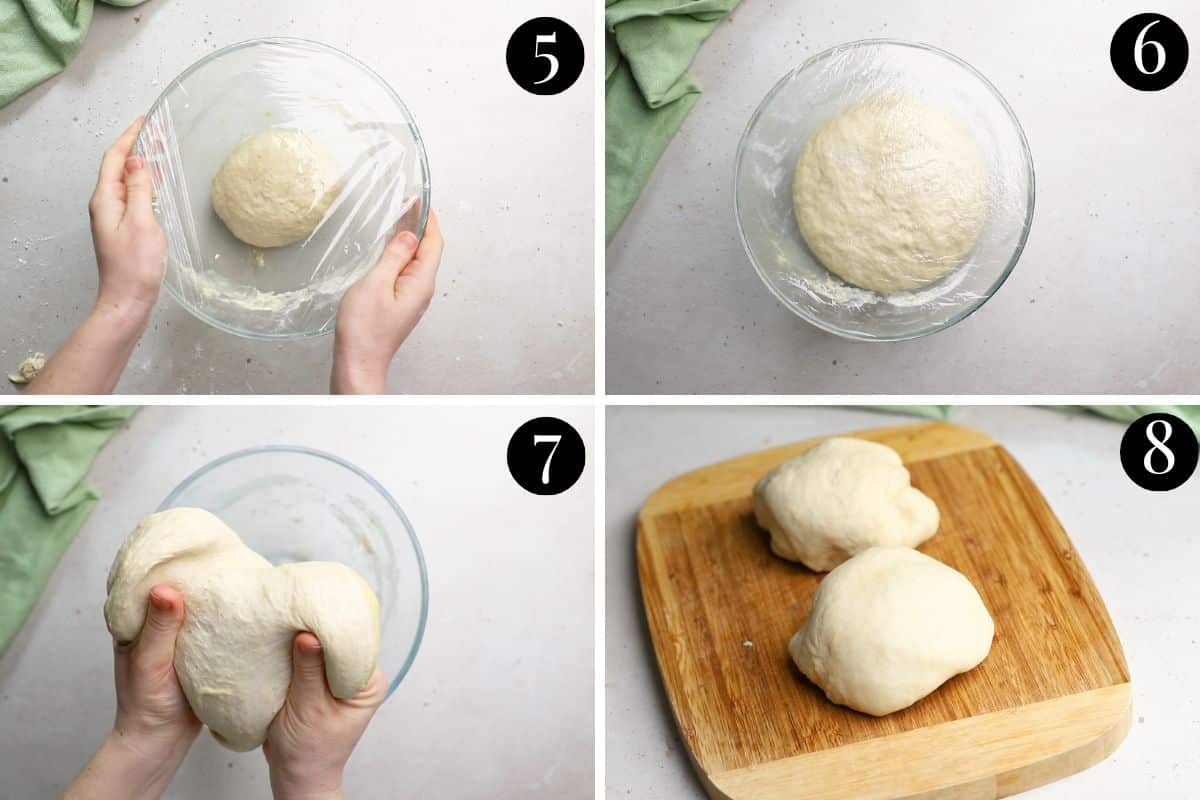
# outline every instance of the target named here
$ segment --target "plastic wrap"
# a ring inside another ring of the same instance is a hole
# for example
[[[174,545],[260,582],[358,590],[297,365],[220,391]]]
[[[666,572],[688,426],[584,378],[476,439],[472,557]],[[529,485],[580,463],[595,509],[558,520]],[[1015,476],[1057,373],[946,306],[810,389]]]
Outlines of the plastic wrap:
[[[1026,138],[1010,107],[985,77],[951,54],[923,45],[887,40],[870,40],[843,45],[819,54],[783,78],[764,99],[750,121],[739,146],[734,189],[736,212],[743,243],[756,270],[777,298],[797,314],[821,328],[846,337],[867,340],[900,340],[926,335],[960,321],[985,302],[998,289],[1019,259],[1032,223],[1035,189],[1033,166]],[[963,263],[940,279],[916,290],[883,294],[849,284],[826,269],[805,242],[796,218],[792,193],[797,164],[808,140],[826,121],[855,104],[875,97],[910,97],[945,114],[964,127],[978,146],[987,172],[987,215],[979,238]]]
[[[422,236],[429,207],[429,169],[420,135],[404,103],[379,75],[336,49],[306,40],[275,38],[240,43],[215,52],[188,68],[168,85],[147,116],[134,149],[150,166],[154,184],[155,210],[169,243],[165,287],[193,315],[227,332],[255,338],[298,338],[332,331],[340,298],[374,263],[393,232],[406,229]],[[293,245],[258,249],[237,239],[215,213],[211,201],[211,181],[231,151],[245,139],[270,129],[301,131],[331,155],[340,174],[340,191],[310,235]]]

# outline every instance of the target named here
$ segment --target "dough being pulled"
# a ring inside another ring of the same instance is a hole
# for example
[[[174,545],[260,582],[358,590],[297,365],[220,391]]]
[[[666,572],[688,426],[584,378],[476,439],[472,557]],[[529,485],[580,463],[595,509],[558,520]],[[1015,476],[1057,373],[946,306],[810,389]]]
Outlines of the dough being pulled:
[[[910,476],[897,453],[885,445],[854,438],[835,437],[825,440],[803,454],[784,463],[759,480],[754,489],[754,506],[757,523],[771,533],[771,550],[782,558],[798,561],[814,571],[828,571],[865,549],[883,544],[916,547],[935,534],[939,523],[939,509],[931,499],[910,485]]]
[[[850,284],[882,293],[894,293],[918,289],[938,280],[961,265],[979,240],[989,213],[989,172],[978,144],[964,125],[948,114],[906,94],[876,95],[849,106],[827,121],[808,139],[797,165],[793,185],[794,212],[807,245],[826,268]]]
[[[789,652],[797,667],[835,703],[879,717],[906,708],[935,690],[946,681],[979,665],[990,652],[995,625],[975,588],[963,574],[915,550],[902,547],[871,548],[844,563],[823,579],[814,596],[812,611],[806,623],[789,642]]]
[[[308,237],[323,218],[340,191],[340,173],[331,153],[303,132],[283,129],[270,129],[245,139],[228,156],[212,180],[211,199],[214,211],[239,240],[256,247],[277,247],[292,244]]]
[[[309,630],[321,641],[329,687],[334,697],[349,698],[365,688],[375,668],[380,646],[379,613],[377,596],[355,571],[339,563],[307,562],[275,566],[243,544],[238,535],[213,514],[197,508],[177,508],[147,516],[123,543],[109,572],[104,613],[109,630],[119,643],[133,640],[142,628],[152,587],[164,583],[181,592],[185,601],[185,619],[176,643],[174,664],[181,686],[194,712],[223,745],[240,752],[262,745],[270,723],[285,701],[292,673],[291,651],[295,633]]]

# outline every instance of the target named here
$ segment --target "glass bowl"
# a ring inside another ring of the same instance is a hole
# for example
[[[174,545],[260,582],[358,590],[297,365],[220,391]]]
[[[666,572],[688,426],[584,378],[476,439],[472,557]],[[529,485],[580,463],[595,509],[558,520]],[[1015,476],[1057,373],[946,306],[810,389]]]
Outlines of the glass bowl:
[[[895,341],[921,337],[949,327],[973,313],[999,289],[1019,260],[1029,234],[1035,206],[1035,175],[1028,142],[1015,114],[996,88],[974,68],[952,54],[926,45],[894,40],[865,40],[839,46],[817,55],[782,78],[770,91],[754,113],[738,145],[734,181],[735,212],[743,245],[759,277],[784,305],[811,324],[842,337],[868,341]],[[969,130],[980,147],[989,175],[990,208],[983,234],[963,264],[938,281],[915,291],[884,294],[850,285],[828,271],[810,251],[796,222],[791,191],[795,167],[807,140],[825,121],[851,104],[881,93],[905,93],[952,115]]]
[[[179,507],[199,507],[219,516],[253,549],[274,564],[304,561],[337,561],[354,569],[374,589],[380,602],[381,646],[379,664],[389,682],[389,692],[394,691],[414,661],[423,636],[428,608],[428,579],[420,545],[412,527],[399,505],[379,483],[356,467],[332,455],[307,448],[291,446],[263,446],[231,453],[196,470],[168,495],[157,510]]]
[[[251,338],[294,339],[331,332],[341,295],[374,264],[391,234],[402,229],[423,234],[429,206],[430,184],[426,154],[418,129],[400,97],[380,76],[350,56],[324,44],[293,38],[264,38],[232,45],[204,57],[168,84],[147,115],[133,150],[148,162],[154,186],[156,215],[166,234],[168,247],[165,287],[193,315],[223,331]],[[341,171],[341,190],[311,235],[296,244],[257,249],[235,238],[211,207],[210,182],[230,152],[246,138],[269,129],[300,131],[326,149]]]

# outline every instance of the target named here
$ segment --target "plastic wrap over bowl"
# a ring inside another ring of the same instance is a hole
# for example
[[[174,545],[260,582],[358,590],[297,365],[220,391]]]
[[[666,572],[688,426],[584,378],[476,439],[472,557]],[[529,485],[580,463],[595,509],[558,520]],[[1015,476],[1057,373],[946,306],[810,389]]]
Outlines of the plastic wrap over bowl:
[[[375,262],[389,237],[401,229],[422,236],[429,207],[430,181],[425,151],[417,127],[401,99],[381,77],[351,57],[323,44],[298,39],[272,38],[244,42],[220,50],[195,63],[169,84],[149,112],[134,148],[152,170],[156,216],[167,234],[168,250],[165,284],[170,294],[195,316],[227,332],[254,338],[288,339],[331,332],[340,298]],[[300,242],[282,247],[256,248],[237,239],[212,209],[211,183],[225,159],[244,139],[272,129],[301,132],[330,154],[340,174],[340,189],[313,232]]]
[[[757,273],[774,295],[797,315],[825,330],[847,338],[876,341],[903,340],[927,335],[959,322],[985,303],[999,288],[1019,260],[1032,224],[1035,198],[1034,169],[1027,141],[1016,117],[997,89],[972,67],[949,53],[924,45],[890,40],[869,40],[839,46],[815,56],[778,82],[755,111],[739,144],[734,181],[735,212],[744,247]],[[792,190],[796,166],[807,141],[820,126],[846,108],[872,97],[905,95],[950,117],[966,129],[978,145],[987,173],[988,210],[981,236],[963,263],[943,277],[916,290],[884,294],[848,284],[826,269],[807,246],[796,220]]]

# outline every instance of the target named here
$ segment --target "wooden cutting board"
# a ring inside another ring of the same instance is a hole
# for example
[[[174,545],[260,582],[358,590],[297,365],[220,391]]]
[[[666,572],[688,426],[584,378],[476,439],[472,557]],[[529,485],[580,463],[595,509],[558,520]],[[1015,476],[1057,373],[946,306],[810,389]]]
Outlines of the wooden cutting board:
[[[637,551],[644,606],[665,689],[690,756],[711,798],[739,800],[919,798],[923,800],[987,800],[1012,795],[1085,769],[1111,754],[1127,733],[1131,718],[1130,680],[1121,645],[1096,588],[1063,529],[1035,485],[1006,450],[980,431],[938,422],[852,433],[897,449],[911,473],[913,484],[934,499],[941,511],[940,531],[920,549],[965,574],[979,591],[997,626],[991,655],[977,669],[953,679],[910,708],[879,719],[831,703],[792,665],[785,645],[806,618],[821,575],[773,556],[752,515],[752,486],[769,469],[817,444],[819,439],[752,454],[697,470],[667,483],[651,496],[639,514]]]

